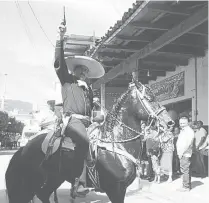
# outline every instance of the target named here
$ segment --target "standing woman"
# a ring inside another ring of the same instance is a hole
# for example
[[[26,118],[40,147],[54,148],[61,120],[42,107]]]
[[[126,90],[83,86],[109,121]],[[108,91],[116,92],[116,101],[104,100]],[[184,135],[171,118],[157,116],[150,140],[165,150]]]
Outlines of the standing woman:
[[[141,132],[144,136],[142,140],[142,147],[141,162],[141,170],[142,178],[146,178],[148,174],[148,158],[147,154],[146,145],[145,132],[146,124],[143,120],[141,123]]]
[[[156,126],[151,126],[148,130],[148,127],[145,128],[145,135],[146,145],[146,149],[148,160],[148,179],[150,182],[154,180],[154,173],[152,164],[151,155],[150,151],[156,150],[154,151],[160,151],[160,144],[158,136],[158,132]]]

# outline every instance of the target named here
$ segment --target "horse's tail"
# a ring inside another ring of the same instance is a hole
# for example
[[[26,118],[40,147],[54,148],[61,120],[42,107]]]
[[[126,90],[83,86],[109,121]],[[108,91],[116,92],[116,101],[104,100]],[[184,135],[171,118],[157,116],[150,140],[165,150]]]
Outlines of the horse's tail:
[[[10,161],[10,162],[6,171],[5,177],[6,187],[6,193],[9,200],[9,203],[12,203],[17,202],[18,196],[20,195],[19,191],[21,190],[22,176],[21,177],[22,172],[21,167],[22,169],[21,159],[21,155],[23,148],[20,148],[13,156]]]

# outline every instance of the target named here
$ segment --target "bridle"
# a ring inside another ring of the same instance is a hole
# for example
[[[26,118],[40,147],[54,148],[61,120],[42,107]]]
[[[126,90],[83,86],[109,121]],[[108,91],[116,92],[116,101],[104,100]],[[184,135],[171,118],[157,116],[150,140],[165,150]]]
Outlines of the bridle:
[[[164,130],[160,128],[160,119],[159,115],[164,111],[166,110],[165,107],[162,107],[156,111],[154,111],[148,102],[149,101],[150,103],[150,100],[146,97],[145,93],[146,91],[146,87],[142,84],[140,83],[142,87],[142,91],[139,90],[134,82],[132,82],[131,84],[130,82],[129,88],[136,88],[137,97],[145,110],[151,119],[149,126],[146,128],[149,129],[154,121],[157,120],[158,125],[158,133],[162,130]],[[118,141],[106,139],[96,138],[98,139],[102,142],[109,143],[125,143],[133,141],[138,139],[142,135],[144,135],[139,131],[134,129],[126,125],[126,124],[119,120],[113,115],[104,107],[98,102],[96,102],[98,106],[99,106],[112,117],[119,123],[119,127],[120,126],[131,131],[136,133],[138,135],[133,138],[131,138],[124,140]]]
[[[148,102],[148,101],[151,102],[149,98],[145,96],[146,88],[143,84],[140,83],[141,87],[142,87],[142,91],[140,91],[135,83],[136,82],[131,82],[129,86],[130,87],[136,88],[136,92],[138,100],[139,100],[146,112],[149,116],[151,119],[149,126],[148,124],[148,129],[149,129],[154,121],[155,120],[157,121],[158,133],[159,133],[161,129],[164,132],[168,130],[174,126],[172,125],[170,125],[168,129],[160,128],[160,120],[161,120],[159,116],[163,111],[166,111],[166,108],[163,106],[162,106],[156,111],[154,111]]]

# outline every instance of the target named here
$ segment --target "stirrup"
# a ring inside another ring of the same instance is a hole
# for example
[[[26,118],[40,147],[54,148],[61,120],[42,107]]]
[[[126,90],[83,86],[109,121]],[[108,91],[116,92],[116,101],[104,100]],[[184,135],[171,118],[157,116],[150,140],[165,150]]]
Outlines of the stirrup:
[[[85,193],[81,193],[77,192],[79,186],[80,180],[81,179],[77,178],[75,180],[75,184],[74,185],[71,189],[71,190],[70,194],[73,199],[77,198],[75,197],[85,198],[86,196],[90,191],[88,189]]]

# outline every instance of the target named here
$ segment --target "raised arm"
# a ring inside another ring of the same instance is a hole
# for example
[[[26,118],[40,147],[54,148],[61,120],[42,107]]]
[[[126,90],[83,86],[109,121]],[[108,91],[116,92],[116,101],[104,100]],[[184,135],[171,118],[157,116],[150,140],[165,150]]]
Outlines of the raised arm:
[[[58,77],[61,83],[61,85],[63,85],[67,82],[70,83],[74,83],[75,81],[75,79],[73,75],[68,72],[67,64],[66,64],[64,56],[64,35],[66,31],[66,27],[62,25],[59,27],[60,33],[59,31],[60,36],[59,41],[58,39],[56,43],[55,54],[55,58],[54,67]]]

